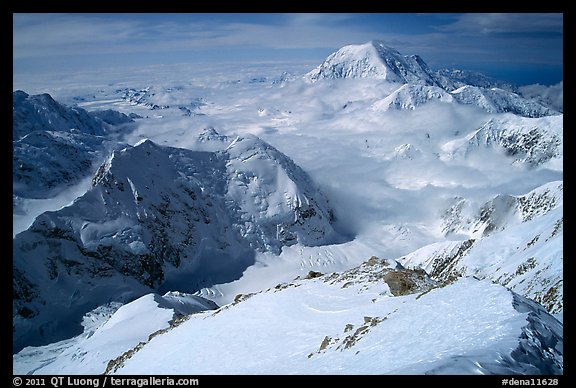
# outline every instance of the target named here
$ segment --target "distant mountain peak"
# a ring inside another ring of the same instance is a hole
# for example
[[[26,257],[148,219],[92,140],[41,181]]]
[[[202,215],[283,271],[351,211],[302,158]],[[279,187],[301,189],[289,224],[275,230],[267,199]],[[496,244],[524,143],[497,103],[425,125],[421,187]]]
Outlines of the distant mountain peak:
[[[105,136],[120,130],[126,131],[133,120],[122,113],[110,110],[104,111],[90,112],[78,107],[69,107],[56,101],[48,94],[31,95],[21,90],[15,90],[13,94],[13,169],[14,195],[26,198],[47,198],[53,196],[70,186],[76,184],[91,174],[102,156],[108,152],[107,147],[117,147],[106,140]]]
[[[520,96],[516,87],[476,72],[455,69],[434,71],[430,69],[424,60],[418,55],[404,55],[383,41],[373,40],[363,44],[344,46],[327,57],[324,62],[304,76],[305,80],[312,83],[324,79],[353,79],[364,78],[416,86],[380,103],[376,104],[376,110],[401,109],[412,109],[431,100],[438,100],[476,106],[490,113],[499,113],[510,112],[527,117],[539,117],[555,115],[560,113],[537,101],[528,100]]]
[[[407,56],[403,55],[396,49],[379,40],[373,40],[364,44],[345,46],[329,56],[321,65],[307,74],[306,78],[312,82],[322,79],[355,78],[370,78],[386,80],[401,83],[412,83],[426,85],[437,85],[432,72],[426,64],[420,57],[415,55]]]

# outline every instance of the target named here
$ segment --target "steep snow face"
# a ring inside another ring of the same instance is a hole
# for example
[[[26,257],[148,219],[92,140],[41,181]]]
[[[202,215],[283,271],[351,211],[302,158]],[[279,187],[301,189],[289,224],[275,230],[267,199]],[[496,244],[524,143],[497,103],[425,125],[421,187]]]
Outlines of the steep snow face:
[[[365,44],[345,46],[329,56],[323,63],[305,76],[309,81],[313,82],[322,79],[355,78],[369,78],[380,79],[400,83],[410,83],[424,85],[432,85],[436,84],[431,71],[421,58],[415,55],[409,56],[404,56],[395,49],[380,41],[371,41]]]
[[[563,158],[563,115],[538,118],[526,118],[509,115],[491,119],[472,133],[446,143],[442,146],[443,153],[442,158],[465,157],[473,153],[479,148],[492,148],[501,149],[507,155],[513,158],[514,163],[535,167],[541,165],[557,170],[563,170],[562,162]]]
[[[464,200],[460,200],[443,215],[443,230],[448,234],[465,234],[473,238],[478,238],[501,231],[511,225],[528,221],[546,214],[552,210],[563,206],[563,181],[556,181],[541,186],[524,195],[516,196],[501,194],[486,203],[479,209],[478,214],[470,218],[462,215],[466,213],[463,209],[466,205]]]
[[[193,291],[238,279],[246,268],[254,262],[255,251],[279,252],[280,247],[293,244],[314,245],[333,242],[336,235],[331,225],[332,217],[326,198],[316,189],[306,174],[285,156],[254,136],[246,139],[237,138],[225,151],[203,152],[159,146],[148,140],[114,153],[100,168],[94,177],[92,189],[69,206],[55,212],[47,212],[38,217],[28,230],[17,235],[13,242],[14,266],[14,343],[16,348],[29,344],[38,344],[76,334],[80,318],[87,310],[110,300],[126,301],[154,289]]]
[[[319,192],[306,173],[287,157],[271,146],[254,136],[249,135],[245,137],[237,137],[224,152],[227,157],[226,169],[229,179],[226,197],[239,206],[238,212],[241,222],[241,235],[248,239],[253,246],[279,252],[280,246],[298,243],[309,246],[324,244],[334,239],[334,233],[331,227],[327,227],[334,221],[334,216],[326,198]]]
[[[516,292],[541,304],[551,313],[563,312],[563,182],[552,182],[521,196],[499,195],[474,212],[470,208],[464,199],[458,199],[443,215],[443,230],[450,236],[467,236],[465,240],[441,242],[423,247],[398,260],[405,266],[411,268],[424,268],[434,279],[445,281],[464,275],[472,275],[493,280],[510,288]]]
[[[361,266],[346,272],[329,274],[309,273],[306,279],[298,279],[255,294],[237,296],[236,301],[215,311],[193,315],[177,327],[156,336],[109,369],[108,373],[123,374],[158,373],[169,374],[184,374],[192,372],[199,374],[561,374],[563,370],[563,354],[562,325],[539,307],[499,285],[470,278],[463,278],[451,284],[440,285],[430,280],[424,273],[404,269],[392,260],[372,259]]]

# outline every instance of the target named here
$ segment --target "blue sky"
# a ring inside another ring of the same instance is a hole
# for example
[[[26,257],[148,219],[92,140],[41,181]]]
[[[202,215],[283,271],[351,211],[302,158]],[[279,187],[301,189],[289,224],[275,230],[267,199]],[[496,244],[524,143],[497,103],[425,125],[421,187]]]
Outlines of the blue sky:
[[[539,83],[546,85],[554,84],[562,80],[563,58],[563,14],[481,14],[443,14],[439,13],[415,14],[372,13],[368,14],[321,13],[305,14],[202,13],[66,14],[24,14],[13,14],[13,57],[14,73],[29,73],[103,69],[122,66],[194,63],[260,61],[310,62],[311,68],[319,63],[332,52],[345,45],[364,43],[373,39],[383,40],[405,55],[418,54],[434,69],[447,67],[479,71],[498,78],[519,84]]]

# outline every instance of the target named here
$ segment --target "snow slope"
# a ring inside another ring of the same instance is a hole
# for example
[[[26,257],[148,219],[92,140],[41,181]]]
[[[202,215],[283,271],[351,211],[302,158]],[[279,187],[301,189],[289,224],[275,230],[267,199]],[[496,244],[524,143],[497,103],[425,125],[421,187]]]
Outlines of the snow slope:
[[[30,374],[101,374],[106,368],[108,362],[141,343],[146,342],[151,334],[167,328],[177,322],[178,318],[201,311],[214,309],[218,307],[210,301],[196,296],[179,293],[168,293],[162,296],[155,294],[147,294],[128,304],[112,303],[99,307],[85,315],[82,324],[85,330],[80,336],[41,347],[27,347],[15,356],[13,373],[21,375]]]
[[[458,103],[477,106],[490,113],[502,113],[509,112],[526,117],[541,117],[555,115],[560,113],[547,107],[535,101],[525,99],[517,94],[497,88],[491,88],[489,89],[466,85],[451,92],[452,95]]]
[[[377,111],[385,111],[391,109],[412,110],[421,105],[434,100],[441,102],[449,103],[453,101],[453,97],[451,95],[440,88],[435,86],[428,86],[409,84],[405,84],[383,99],[377,102],[373,105],[373,109]]]
[[[557,374],[563,371],[562,325],[536,305],[498,285],[465,277],[452,284],[437,287],[422,274],[401,269],[393,262],[373,258],[364,265],[344,273],[325,274],[310,273],[307,279],[282,284],[254,295],[239,295],[235,303],[222,307],[218,310],[194,315],[177,327],[153,338],[130,356],[117,363],[110,372],[117,374],[186,374],[193,370],[195,374]],[[409,285],[394,297],[398,284]]]
[[[500,149],[508,156],[512,158],[514,163],[533,167],[543,165],[552,169],[562,170],[563,150],[563,115],[538,118],[530,118],[507,115],[491,119],[473,132],[466,135],[461,138],[449,141],[442,146],[443,158],[465,157],[481,147]]]
[[[306,275],[257,293],[238,294],[233,302],[214,311],[193,312],[174,320],[172,307],[165,302],[169,296],[148,295],[108,313],[80,337],[43,347],[25,349],[14,357],[15,373],[51,374],[55,373],[92,374],[110,373],[139,375],[158,374],[257,374],[561,374],[563,370],[563,329],[561,324],[536,304],[496,284],[469,277],[442,284],[433,281],[422,271],[407,270],[396,261],[372,257],[361,265],[344,272],[327,274],[311,271]],[[213,308],[200,301],[202,309]],[[181,301],[191,296],[176,295]],[[94,312],[85,316],[85,321],[94,316]]]

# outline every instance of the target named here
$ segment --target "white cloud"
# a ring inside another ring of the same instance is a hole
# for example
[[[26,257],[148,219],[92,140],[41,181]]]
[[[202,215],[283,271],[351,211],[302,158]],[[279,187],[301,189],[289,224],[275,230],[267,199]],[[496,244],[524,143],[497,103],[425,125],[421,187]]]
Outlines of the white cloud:
[[[23,15],[15,14],[13,30],[13,53],[15,58],[20,58],[40,56],[56,52],[68,51],[75,48],[81,51],[87,51],[100,45],[106,46],[131,39],[138,29],[138,23],[131,21],[107,20],[95,17],[76,15],[48,14],[29,14]]]
[[[455,22],[438,28],[442,31],[458,33],[480,33],[484,34],[499,33],[516,33],[539,32],[550,32],[561,33],[563,28],[563,14],[545,13],[469,13],[460,15]]]
[[[182,22],[162,20],[156,23],[140,21],[130,17],[125,18],[66,14],[14,14],[13,40],[14,58],[27,58],[48,55],[94,53],[154,52],[198,48],[212,48],[241,45],[266,48],[301,48],[338,47],[353,41],[358,43],[372,39],[370,33],[353,31],[340,28],[333,23],[349,17],[342,14],[328,16],[317,14],[290,14],[286,23],[279,25],[268,25],[231,21],[227,23],[206,21],[202,22]]]

